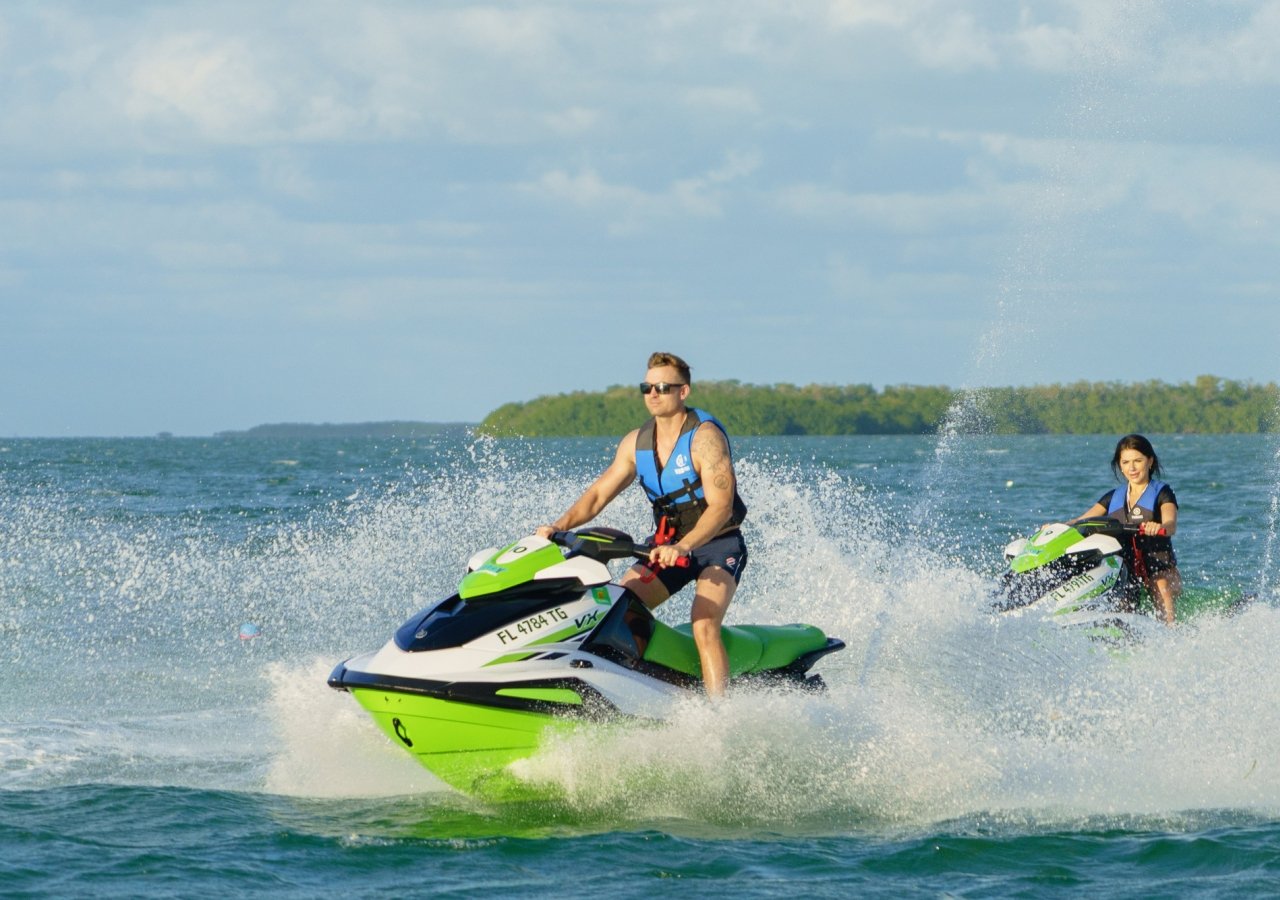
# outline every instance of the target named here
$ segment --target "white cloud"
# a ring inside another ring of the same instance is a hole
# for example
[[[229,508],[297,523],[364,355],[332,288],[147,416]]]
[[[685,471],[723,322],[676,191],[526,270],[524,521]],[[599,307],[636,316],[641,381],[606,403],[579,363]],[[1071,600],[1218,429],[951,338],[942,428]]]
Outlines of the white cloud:
[[[524,185],[524,189],[556,203],[563,203],[601,216],[609,222],[609,230],[614,233],[625,233],[635,231],[642,221],[661,216],[664,208],[669,206],[660,195],[650,194],[630,186],[608,184],[594,170],[588,169],[572,174],[558,170],[545,173],[536,183]]]
[[[209,190],[217,186],[220,180],[219,176],[213,169],[206,167],[183,168],[157,165],[138,165],[100,171],[65,169],[54,170],[49,176],[49,184],[60,193],[69,194],[106,190],[147,194],[169,194],[199,190]]]
[[[202,33],[168,35],[156,44],[140,48],[138,56],[128,63],[124,113],[133,121],[180,119],[194,127],[201,136],[222,140],[235,140],[237,135],[255,135],[275,130],[280,108],[272,82],[260,69],[248,41]]]
[[[281,353],[274,365],[307,371],[287,328],[300,319],[341,348],[355,332],[456,343],[438,336],[513,296],[545,311],[557,298],[665,296],[687,304],[691,318],[715,315],[727,297],[742,298],[744,322],[761,310],[842,318],[850,333],[882,303],[936,304],[960,338],[983,329],[974,299],[1008,270],[1011,294],[1052,290],[1104,297],[1174,294],[1185,283],[1217,302],[1235,290],[1257,304],[1275,292],[1274,248],[1280,234],[1280,163],[1271,89],[1280,78],[1280,0],[832,0],[630,3],[548,0],[519,4],[369,2],[153,0],[131,4],[126,15],[107,4],[50,0],[5,6],[0,14],[0,288],[0,303],[15,304],[13,285],[77,323],[96,310],[120,327],[106,339],[118,345],[159,317],[176,332],[191,312],[228,333],[251,330]],[[898,332],[883,330],[865,345],[869,367],[900,372],[918,362],[873,355]],[[666,262],[636,277],[638,255]],[[736,377],[773,379],[746,368]]]
[[[754,92],[748,89],[735,87],[692,87],[683,92],[684,103],[696,112],[715,112],[757,116],[761,111],[761,106]]]
[[[926,67],[961,71],[996,68],[1000,63],[998,45],[1001,38],[998,29],[984,24],[980,10],[971,2],[948,2],[944,0],[832,0],[827,11],[830,24],[838,31],[862,32],[868,41],[883,42],[886,35],[900,34],[914,61]]]
[[[886,26],[901,28],[918,18],[932,3],[918,0],[832,0],[828,6],[828,19],[834,27],[855,29],[870,26]]]
[[[1007,135],[982,135],[977,139],[989,160],[1031,167],[1043,173],[1041,181],[1048,188],[1060,185],[1052,200],[1064,215],[1086,215],[1137,203],[1144,212],[1177,218],[1182,224],[1205,236],[1225,233],[1265,237],[1269,241],[1280,240],[1280,159],[1259,157],[1248,152],[1201,145],[1160,144],[1153,142],[1123,142],[1014,139]],[[974,139],[951,135],[952,139]]]
[[[508,8],[463,6],[459,9],[434,16],[430,18],[450,40],[486,53],[496,58],[547,58],[560,50],[558,36],[565,23],[558,21],[549,7]]]
[[[949,309],[938,303],[938,298],[960,296],[977,297],[988,285],[983,281],[957,272],[915,272],[893,271],[882,274],[873,273],[863,261],[851,259],[847,253],[831,253],[826,259],[826,275],[835,297],[858,300],[862,311],[877,318],[909,321],[915,317],[926,314],[932,318],[964,319],[970,317],[965,310],[958,308]]]
[[[1130,70],[1130,77],[1149,78],[1152,60],[1158,55],[1156,45],[1163,31],[1163,8],[1153,0],[1072,0],[1054,5],[1021,6],[1017,21],[1002,38],[1002,44],[1007,47],[1010,65],[1031,70],[1065,74],[1077,78],[1096,78],[1101,71]]]
[[[259,158],[260,180],[263,186],[276,193],[301,199],[316,199],[318,192],[317,185],[299,154],[290,150],[281,149],[264,151]]]
[[[219,270],[259,268],[276,264],[280,261],[272,252],[264,252],[260,246],[253,247],[242,241],[217,242],[205,240],[179,240],[161,239],[151,245],[150,250],[154,262],[167,269],[187,271],[198,270]]]
[[[776,192],[775,201],[779,208],[799,218],[819,221],[831,226],[856,224],[860,226],[902,235],[939,234],[958,227],[990,227],[997,221],[1005,221],[1012,211],[1021,207],[1033,188],[1010,185],[981,191],[967,188],[931,193],[905,191],[886,193],[870,192],[854,193],[812,183],[790,185]]]
[[[602,117],[599,110],[575,106],[570,108],[554,111],[548,114],[544,118],[550,130],[555,133],[562,136],[580,136],[592,131],[598,124]]]
[[[1143,196],[1147,206],[1152,212],[1174,216],[1202,235],[1230,234],[1237,239],[1280,246],[1280,161],[1237,156],[1231,157],[1195,151],[1172,153],[1144,170],[1142,177]]]
[[[994,69],[1000,62],[997,49],[989,32],[981,26],[972,15],[966,12],[955,12],[938,20],[925,23],[912,34],[912,44],[917,59],[927,67],[964,71],[976,69]]]
[[[1274,85],[1280,81],[1280,55],[1276,51],[1280,44],[1280,1],[1266,0],[1257,4],[1244,4],[1254,7],[1250,16],[1236,27],[1210,31],[1196,30],[1175,35],[1166,54],[1161,74],[1170,82],[1195,85],[1219,83],[1253,85]]]
[[[758,154],[730,152],[721,165],[696,176],[673,180],[664,190],[648,191],[633,186],[607,183],[594,169],[585,169],[574,175],[561,170],[546,172],[536,183],[521,185],[522,190],[599,215],[607,221],[611,233],[631,234],[656,222],[688,217],[701,218],[716,218],[723,215],[725,198],[722,189],[731,183],[749,176],[760,167]]]
[[[138,8],[131,16],[73,16],[56,11],[25,16],[18,24],[27,39],[17,77],[4,92],[10,123],[3,138],[20,144],[47,135],[50,119],[66,126],[70,140],[93,144],[106,135],[112,143],[135,143],[154,149],[207,141],[235,145],[289,142],[362,141],[411,135],[456,135],[469,139],[508,141],[512,123],[525,130],[564,131],[564,110],[575,110],[579,128],[585,103],[564,102],[565,87],[589,85],[588,79],[565,78],[567,53],[558,47],[558,16],[547,9],[419,8],[388,4],[318,6],[311,3],[205,5],[180,3]]]
[[[1227,234],[1251,241],[1280,242],[1280,160],[1203,146],[1062,139],[1030,139],[995,133],[939,132],[931,138],[968,153],[963,180],[927,191],[850,191],[835,185],[801,181],[774,191],[776,206],[799,218],[827,224],[873,228],[904,235],[943,235],[980,228],[1022,228],[1019,223],[1079,220],[1085,228],[1112,215],[1175,222],[1206,239],[1215,240]]]
[[[745,178],[756,172],[760,168],[762,161],[761,155],[753,151],[729,151],[722,165],[709,171],[702,181],[711,184],[725,184]]]
[[[428,140],[502,144],[552,141],[592,134],[607,120],[631,128],[659,113],[674,128],[712,112],[778,122],[793,111],[778,84],[855,84],[868,76],[898,80],[936,71],[956,73],[1027,70],[1088,79],[1098,67],[1145,82],[1157,72],[1192,84],[1213,77],[1274,81],[1280,66],[1271,50],[1280,38],[1280,0],[1259,0],[1246,26],[1190,30],[1155,0],[1078,0],[1011,7],[1006,3],[963,0],[839,0],[782,8],[766,2],[735,5],[732,18],[696,4],[665,6],[656,15],[624,4],[582,12],[571,3],[517,6],[283,3],[211,5],[189,2],[143,6],[129,17],[54,12],[11,17],[7,27],[20,74],[3,96],[10,123],[0,123],[0,140],[32,144],[54,124],[74,143],[100,147],[103,142],[157,148],[208,141],[231,145]],[[673,87],[680,105],[669,104]]]
[[[825,18],[836,33],[873,37],[880,45],[897,36],[913,61],[923,67],[963,71],[1024,68],[1088,79],[1099,77],[1099,72],[1128,73],[1128,77],[1197,83],[1204,81],[1243,81],[1273,82],[1280,74],[1280,63],[1273,49],[1280,43],[1280,0],[1248,0],[1197,9],[1194,15],[1162,0],[1069,0],[1014,5],[1000,0],[981,2],[969,0],[832,0],[825,9]]]
[[[1021,50],[1022,59],[1033,69],[1055,72],[1067,72],[1078,66],[1083,54],[1083,36],[1073,29],[1060,25],[1030,21],[1024,9],[1024,23],[1013,36],[1013,45]]]

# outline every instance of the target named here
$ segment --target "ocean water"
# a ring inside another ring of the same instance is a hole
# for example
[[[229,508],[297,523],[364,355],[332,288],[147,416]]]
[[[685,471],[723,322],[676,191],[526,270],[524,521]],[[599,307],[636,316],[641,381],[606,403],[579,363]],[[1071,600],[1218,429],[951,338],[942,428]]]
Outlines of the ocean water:
[[[448,791],[381,735],[351,699],[324,684],[335,662],[380,645],[409,614],[453,590],[472,551],[512,540],[559,513],[611,458],[612,440],[491,441],[456,435],[421,441],[196,439],[0,440],[0,896],[489,896],[1059,896],[1272,896],[1280,891],[1280,606],[1276,575],[1277,446],[1275,436],[1156,436],[1156,446],[1181,502],[1178,558],[1191,589],[1257,595],[1238,615],[1202,614],[1123,653],[1107,653],[1030,617],[993,618],[984,602],[1006,542],[1045,521],[1079,514],[1113,483],[1108,464],[1115,437],[885,437],[737,439],[751,560],[729,622],[813,622],[849,645],[819,665],[830,690],[814,696],[738,692],[716,707],[693,698],[674,720],[656,728],[579,734],[547,747],[520,767],[521,777],[560,789],[556,803],[487,806]],[[643,536],[647,513],[638,490],[622,495],[599,521]],[[687,596],[662,608],[670,622],[688,617]]]

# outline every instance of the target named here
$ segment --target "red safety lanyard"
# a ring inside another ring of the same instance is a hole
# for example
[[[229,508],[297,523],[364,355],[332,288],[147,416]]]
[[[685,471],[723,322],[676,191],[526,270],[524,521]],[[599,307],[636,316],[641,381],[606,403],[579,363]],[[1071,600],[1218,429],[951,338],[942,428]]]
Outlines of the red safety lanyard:
[[[1143,554],[1138,545],[1138,537],[1136,534],[1132,540],[1132,545],[1134,556],[1134,573],[1145,583],[1149,577]]]
[[[674,525],[669,524],[667,516],[662,516],[657,526],[653,540],[654,545],[662,545],[670,543],[675,538],[676,532]],[[640,581],[646,585],[656,578],[661,565],[646,560],[643,564],[648,571],[640,576]]]

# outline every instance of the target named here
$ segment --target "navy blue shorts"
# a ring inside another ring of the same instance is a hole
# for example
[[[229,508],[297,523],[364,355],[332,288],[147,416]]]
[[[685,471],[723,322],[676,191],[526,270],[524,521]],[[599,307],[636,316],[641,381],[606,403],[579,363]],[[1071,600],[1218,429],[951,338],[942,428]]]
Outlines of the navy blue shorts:
[[[659,568],[656,572],[656,578],[667,588],[668,595],[672,595],[697,578],[705,569],[718,566],[728,572],[737,584],[747,561],[747,549],[740,529],[735,529],[715,538],[690,552],[690,565],[686,567],[675,566]]]

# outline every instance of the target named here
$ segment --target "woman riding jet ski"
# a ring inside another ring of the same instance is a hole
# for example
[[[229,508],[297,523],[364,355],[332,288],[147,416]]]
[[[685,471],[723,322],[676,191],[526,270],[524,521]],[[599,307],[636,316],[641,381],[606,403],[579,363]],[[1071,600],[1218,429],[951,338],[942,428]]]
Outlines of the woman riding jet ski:
[[[1137,527],[1104,517],[1078,520],[1071,524],[1057,523],[1045,525],[1029,537],[1016,539],[1005,547],[1004,554],[1008,567],[1000,577],[992,603],[997,612],[1019,614],[1031,608],[1051,614],[1059,624],[1085,627],[1093,637],[1118,640],[1133,636],[1136,630],[1146,627],[1150,619],[1137,613],[1140,585],[1123,565],[1121,540],[1132,536]]]
[[[1095,517],[1045,525],[1029,537],[1016,539],[1004,548],[1007,569],[1001,574],[992,601],[996,613],[1018,615],[1034,610],[1047,614],[1059,625],[1080,627],[1092,637],[1108,641],[1129,641],[1160,627],[1155,616],[1158,607],[1147,594],[1142,579],[1134,576],[1124,561],[1124,551],[1143,526],[1107,517]],[[1255,598],[1239,591],[1208,588],[1184,589],[1177,607],[1178,622],[1212,611],[1228,615],[1236,613]]]
[[[443,781],[461,790],[491,797],[521,792],[521,785],[504,770],[511,762],[532,755],[548,732],[570,730],[588,722],[618,718],[663,719],[681,699],[701,693],[699,656],[688,625],[673,628],[658,621],[636,596],[611,581],[607,560],[648,557],[650,549],[619,531],[599,528],[577,532],[556,532],[548,539],[533,534],[500,550],[486,550],[474,555],[457,592],[409,619],[380,650],[347,660],[334,669],[328,685],[352,693],[385,732]],[[820,676],[807,674],[818,659],[845,646],[812,625],[730,626],[721,629],[735,683],[791,684],[815,690],[824,687]]]
[[[1010,562],[996,606],[1005,610],[1031,605],[1048,605],[1065,624],[1084,623],[1098,630],[1101,637],[1131,636],[1136,620],[1131,620],[1144,589],[1164,623],[1172,626],[1181,582],[1170,538],[1177,527],[1178,503],[1171,487],[1157,479],[1161,472],[1159,460],[1148,438],[1133,433],[1118,440],[1110,465],[1122,486],[1107,492],[1078,517],[1062,524],[1046,526],[1030,538],[1010,544],[1005,553]]]

